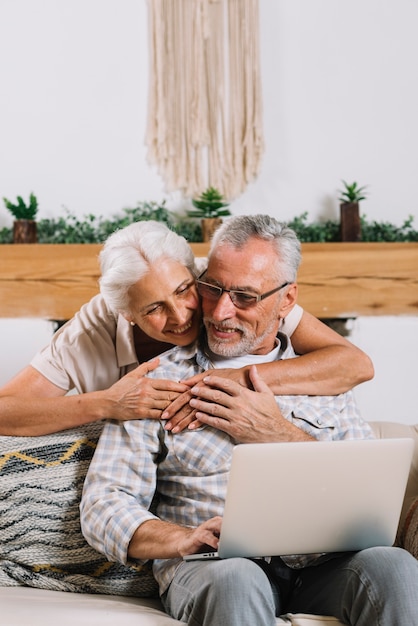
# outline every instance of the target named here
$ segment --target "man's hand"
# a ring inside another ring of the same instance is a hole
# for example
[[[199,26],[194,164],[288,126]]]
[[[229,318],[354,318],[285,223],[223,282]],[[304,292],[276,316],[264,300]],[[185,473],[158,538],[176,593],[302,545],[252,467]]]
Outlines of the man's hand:
[[[197,528],[191,530],[190,534],[185,534],[178,546],[180,556],[208,551],[217,550],[218,548],[220,533],[221,531],[222,517],[216,516],[199,525]]]
[[[128,547],[129,556],[140,559],[161,559],[176,558],[208,550],[217,550],[221,531],[222,519],[219,515],[206,521],[195,528],[185,527],[158,519],[152,519],[145,522],[135,531]]]
[[[193,395],[189,390],[174,400],[170,405],[163,413],[161,418],[166,420],[165,429],[176,433],[180,432],[189,426],[190,429],[197,429],[201,424],[196,418],[196,411],[192,409],[189,403]],[[231,368],[222,368],[215,370],[208,370],[182,382],[190,388],[198,384],[205,385],[204,378],[213,374],[218,377],[222,377],[240,384],[247,387],[252,388],[251,382],[249,378],[249,366],[237,369]]]
[[[157,368],[160,360],[157,358],[151,361],[141,364],[134,370],[123,377],[105,392],[106,399],[111,402],[109,417],[113,419],[123,420],[142,419],[149,418],[160,419],[162,413],[170,404],[174,400],[190,388],[185,384],[163,379],[152,379],[145,375]]]
[[[190,390],[195,397],[189,403],[196,411],[196,418],[201,422],[223,431],[230,435],[232,439],[238,443],[247,443],[281,441],[292,441],[311,440],[312,438],[284,418],[276,402],[274,395],[258,374],[256,367],[251,365],[249,376],[254,390],[248,389],[236,382],[213,375],[205,376],[203,380],[204,384],[199,383]],[[194,422],[188,427],[193,428]]]

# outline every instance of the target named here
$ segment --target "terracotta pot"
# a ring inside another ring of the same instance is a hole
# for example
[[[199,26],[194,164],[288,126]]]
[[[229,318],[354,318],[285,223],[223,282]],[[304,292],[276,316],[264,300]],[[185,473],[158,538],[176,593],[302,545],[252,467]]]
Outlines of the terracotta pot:
[[[204,218],[201,220],[202,232],[202,242],[209,242],[211,239],[215,230],[219,227],[223,219],[214,217],[215,218]]]
[[[342,242],[357,242],[361,241],[361,226],[359,208],[359,202],[354,202],[352,203],[344,203],[340,204],[340,233]]]
[[[32,220],[26,220],[23,219],[14,221],[13,228],[13,243],[37,243],[37,225],[36,221]]]

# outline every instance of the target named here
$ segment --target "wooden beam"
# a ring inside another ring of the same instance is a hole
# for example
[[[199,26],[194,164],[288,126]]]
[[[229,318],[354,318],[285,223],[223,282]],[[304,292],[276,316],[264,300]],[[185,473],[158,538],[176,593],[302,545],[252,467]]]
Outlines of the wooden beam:
[[[99,268],[97,258],[101,245],[69,244],[12,244],[10,245],[0,245],[0,317],[38,317],[48,319],[67,319],[98,291]]]
[[[329,243],[325,244],[303,244],[302,249],[303,258],[299,274],[299,301],[302,306],[315,315],[322,318],[394,315],[418,315],[418,243]]]
[[[315,315],[322,318],[353,317],[368,315],[418,315],[418,243],[320,243],[302,245],[303,259],[299,274],[299,301],[302,306]],[[0,244],[0,317],[6,318],[25,317],[36,317],[48,319],[68,319],[98,291],[99,264],[98,257],[101,246],[96,244]],[[196,256],[206,256],[209,244],[191,244]]]

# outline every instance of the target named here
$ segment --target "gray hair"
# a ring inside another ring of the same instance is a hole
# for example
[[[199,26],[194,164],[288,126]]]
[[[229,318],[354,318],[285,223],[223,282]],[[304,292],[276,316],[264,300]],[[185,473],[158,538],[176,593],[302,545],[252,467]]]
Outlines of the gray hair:
[[[209,258],[218,246],[229,245],[238,249],[245,245],[250,238],[255,237],[273,243],[277,253],[278,261],[276,269],[277,277],[289,282],[296,282],[297,274],[301,259],[301,246],[295,232],[285,224],[268,215],[260,215],[248,216],[234,216],[226,220],[215,232],[211,241]]]
[[[129,289],[149,271],[150,266],[162,258],[174,260],[188,268],[192,275],[196,276],[194,257],[190,247],[186,240],[172,231],[163,223],[150,220],[132,223],[128,226],[115,232],[108,237],[99,256],[101,271],[101,277],[99,281],[101,294],[109,307],[114,313],[129,313]]]

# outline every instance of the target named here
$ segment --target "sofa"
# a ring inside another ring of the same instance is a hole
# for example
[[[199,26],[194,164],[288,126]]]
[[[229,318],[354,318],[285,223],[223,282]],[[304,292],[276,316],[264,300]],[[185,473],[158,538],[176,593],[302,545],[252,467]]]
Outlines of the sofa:
[[[164,626],[180,623],[165,614],[159,602],[157,589],[149,563],[142,566],[133,563],[126,566],[108,562],[85,542],[80,530],[78,505],[85,475],[101,430],[101,424],[90,424],[80,428],[42,437],[0,437],[0,590],[1,622],[3,626],[97,626],[120,623],[124,626]],[[390,422],[371,422],[377,437],[410,437],[415,439],[415,451],[401,515],[396,543],[409,551],[418,559],[418,425],[412,426]],[[330,616],[296,615],[282,615],[276,623],[297,626],[337,626],[341,622]]]

